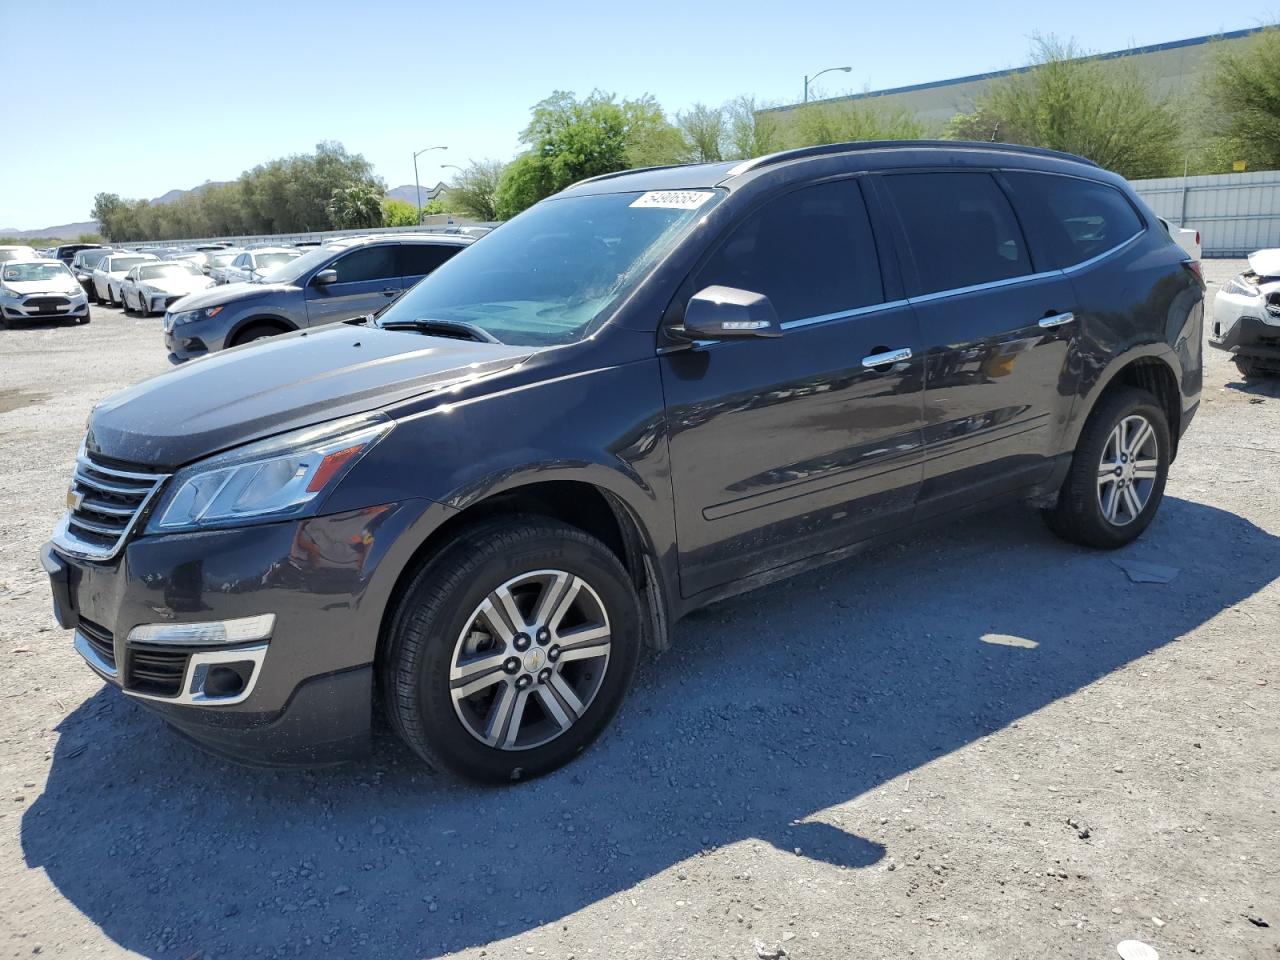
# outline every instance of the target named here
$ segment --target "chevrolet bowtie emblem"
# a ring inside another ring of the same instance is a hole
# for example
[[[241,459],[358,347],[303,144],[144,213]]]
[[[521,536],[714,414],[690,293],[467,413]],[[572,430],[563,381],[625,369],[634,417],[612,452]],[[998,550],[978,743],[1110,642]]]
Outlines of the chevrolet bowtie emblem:
[[[68,510],[74,512],[80,508],[84,500],[84,495],[73,487],[68,489],[66,499]]]

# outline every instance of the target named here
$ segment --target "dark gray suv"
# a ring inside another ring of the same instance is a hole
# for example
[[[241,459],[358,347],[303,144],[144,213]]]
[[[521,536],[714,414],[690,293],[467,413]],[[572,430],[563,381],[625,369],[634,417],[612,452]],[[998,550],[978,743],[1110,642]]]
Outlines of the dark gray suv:
[[[363,751],[379,709],[414,752],[433,765],[496,782],[537,775],[571,760],[603,730],[623,702],[642,648],[664,649],[674,620],[710,602],[828,563],[957,513],[1030,501],[1060,538],[1106,550],[1132,542],[1156,517],[1170,466],[1200,401],[1203,279],[1125,180],[1076,157],[991,143],[833,144],[746,161],[633,171],[584,181],[532,207],[445,265],[372,320],[298,332],[171,371],[107,399],[93,410],[62,520],[43,553],[60,621],[93,671],[197,741],[225,755],[277,762],[329,760]],[[1016,585],[1061,603],[1062,582]]]
[[[283,265],[260,281],[229,284],[185,297],[165,311],[164,335],[171,362],[178,363],[229,347],[288,332],[377,312],[474,240],[469,236],[437,234],[398,234],[355,237],[325,244]]]

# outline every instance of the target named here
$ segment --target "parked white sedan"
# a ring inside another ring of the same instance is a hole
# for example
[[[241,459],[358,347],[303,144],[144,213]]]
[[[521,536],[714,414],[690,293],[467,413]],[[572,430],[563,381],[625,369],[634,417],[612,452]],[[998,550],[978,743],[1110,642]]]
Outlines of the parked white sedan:
[[[233,259],[230,264],[222,268],[221,276],[224,283],[247,282],[255,281],[286,263],[301,256],[302,251],[294,248],[268,247],[244,251]]]
[[[134,267],[145,262],[154,262],[158,259],[152,255],[126,252],[118,252],[102,258],[93,270],[91,295],[95,302],[116,305],[121,302],[120,288],[127,273]]]
[[[203,274],[197,265],[188,261],[155,261],[140,264],[129,270],[121,284],[121,299],[126,311],[135,310],[145,316],[158,312],[164,312],[170,304],[187,295],[213,286],[213,280]]]

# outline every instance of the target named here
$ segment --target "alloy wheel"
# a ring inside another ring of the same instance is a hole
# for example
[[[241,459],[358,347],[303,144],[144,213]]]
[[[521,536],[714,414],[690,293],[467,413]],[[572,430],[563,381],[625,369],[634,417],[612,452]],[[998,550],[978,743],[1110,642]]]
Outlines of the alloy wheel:
[[[1134,414],[1125,417],[1114,427],[1104,448],[1098,470],[1097,496],[1103,517],[1114,526],[1126,526],[1136,520],[1149,501],[1157,480],[1159,469],[1159,449],[1155,430],[1145,417]]]
[[[455,712],[469,734],[489,746],[500,750],[526,750],[541,746],[564,734],[585,713],[601,687],[609,663],[611,631],[607,610],[596,591],[582,578],[561,570],[545,569],[516,576],[496,588],[473,610],[455,645],[448,682]]]

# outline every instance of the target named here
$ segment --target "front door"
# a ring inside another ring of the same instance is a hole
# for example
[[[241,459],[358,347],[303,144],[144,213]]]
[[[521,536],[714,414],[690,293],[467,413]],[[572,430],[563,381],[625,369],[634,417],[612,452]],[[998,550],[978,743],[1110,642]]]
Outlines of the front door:
[[[920,516],[940,513],[1029,486],[1048,477],[1072,403],[1078,371],[1072,361],[1077,333],[1075,291],[1062,271],[1034,260],[1008,198],[992,173],[977,171],[889,174],[878,179],[901,222],[909,298],[919,320],[925,355],[924,439],[926,456],[919,508]]]
[[[341,256],[326,267],[337,272],[336,281],[326,284],[318,284],[312,279],[306,292],[308,321],[311,326],[340,321],[375,312],[399,296],[403,289],[397,255],[398,243],[382,243],[357,248]]]
[[[912,310],[899,296],[889,301],[859,181],[850,179],[804,187],[776,197],[735,225],[684,287],[683,297],[716,283],[768,295],[784,327],[780,339],[729,339],[662,356],[661,365],[668,416],[682,593],[687,596],[823,554],[908,522],[920,483],[922,375],[919,338]],[[895,351],[902,358],[867,367],[863,359]]]

